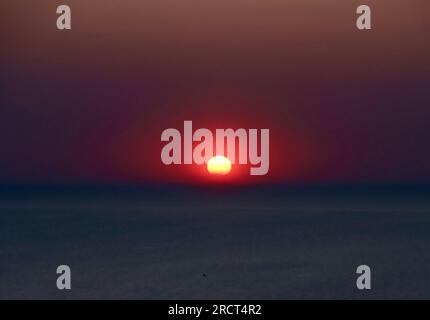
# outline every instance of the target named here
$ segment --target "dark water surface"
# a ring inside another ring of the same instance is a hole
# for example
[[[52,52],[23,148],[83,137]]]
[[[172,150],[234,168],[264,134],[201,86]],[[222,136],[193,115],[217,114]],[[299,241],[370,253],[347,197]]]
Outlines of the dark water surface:
[[[67,187],[55,186],[8,187],[0,187],[0,299],[26,298],[87,299],[93,298],[177,299],[260,299],[317,298],[321,299],[430,298],[430,192],[427,186],[347,186],[290,187],[280,186],[240,188],[162,186],[154,187]],[[372,290],[363,292],[356,289],[356,267],[363,263],[372,267]],[[63,263],[72,268],[72,291],[56,290],[56,267]]]

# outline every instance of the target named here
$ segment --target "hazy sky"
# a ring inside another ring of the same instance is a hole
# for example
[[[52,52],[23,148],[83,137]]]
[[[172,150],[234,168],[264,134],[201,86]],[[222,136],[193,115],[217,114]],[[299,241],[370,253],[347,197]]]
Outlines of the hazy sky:
[[[167,0],[61,0],[3,0],[0,5],[0,33],[3,40],[0,49],[0,183],[53,182],[65,183],[84,182],[204,182],[206,177],[202,168],[165,167],[160,162],[161,132],[168,127],[181,128],[183,120],[192,120],[196,127],[219,128],[271,128],[271,170],[267,177],[244,177],[242,181],[323,182],[430,182],[430,97],[430,2],[426,0],[263,0]],[[373,31],[360,33],[355,27],[355,9],[364,2],[373,9]],[[72,31],[56,30],[56,6],[68,3],[72,9]]]

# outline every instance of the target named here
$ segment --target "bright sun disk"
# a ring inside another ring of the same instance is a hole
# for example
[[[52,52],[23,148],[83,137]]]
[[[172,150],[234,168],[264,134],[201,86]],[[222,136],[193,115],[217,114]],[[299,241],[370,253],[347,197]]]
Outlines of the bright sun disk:
[[[208,162],[207,165],[208,172],[212,174],[224,175],[228,174],[231,170],[231,163],[229,159],[223,156],[220,155],[212,157]]]

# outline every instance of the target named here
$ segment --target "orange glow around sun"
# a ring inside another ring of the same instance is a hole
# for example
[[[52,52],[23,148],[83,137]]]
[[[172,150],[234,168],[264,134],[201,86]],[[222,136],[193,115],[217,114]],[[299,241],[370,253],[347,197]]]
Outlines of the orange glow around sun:
[[[231,163],[229,159],[223,156],[218,155],[213,157],[208,161],[207,166],[208,172],[212,174],[223,175],[230,173],[231,169]]]

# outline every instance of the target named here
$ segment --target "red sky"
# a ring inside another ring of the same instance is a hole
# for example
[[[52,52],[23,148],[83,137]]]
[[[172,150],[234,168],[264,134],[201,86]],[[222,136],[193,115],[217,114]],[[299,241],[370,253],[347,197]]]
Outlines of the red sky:
[[[365,1],[373,9],[373,31],[360,33],[355,27],[355,9],[363,1],[307,0],[224,1],[122,0],[61,1],[31,0],[24,2],[7,0],[0,3],[2,39],[8,39],[0,49],[0,183],[53,182],[63,183],[86,182],[203,182],[209,178],[197,168],[165,167],[160,162],[160,134],[167,127],[181,127],[184,120],[192,120],[196,127],[219,128],[269,128],[271,132],[271,169],[268,177],[230,177],[245,182],[430,182],[430,152],[428,147],[429,95],[430,75],[429,4],[427,0]],[[72,9],[72,31],[62,32],[55,29],[56,4],[69,4]],[[243,170],[236,170],[236,175],[243,174]]]

